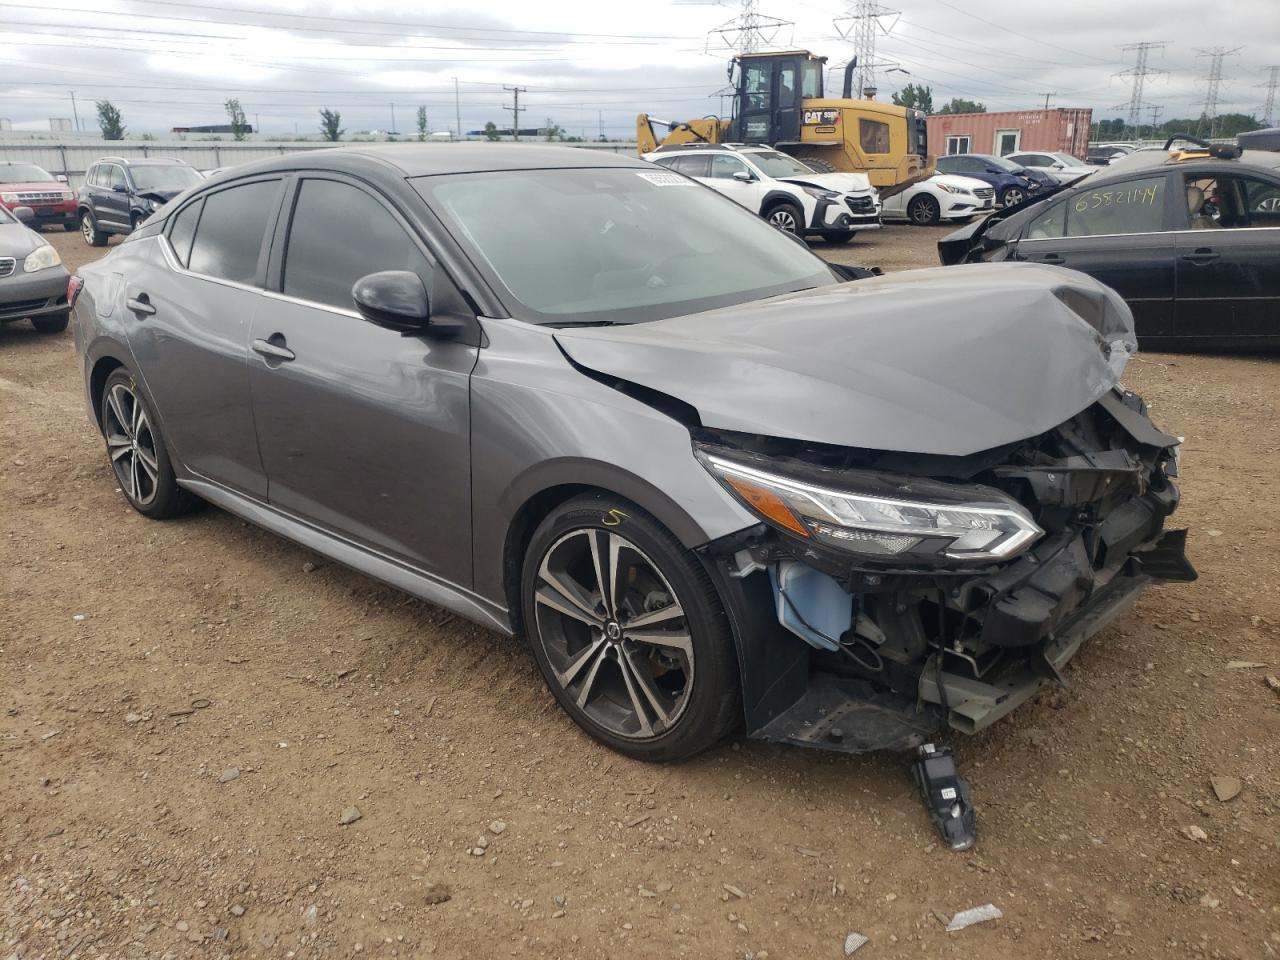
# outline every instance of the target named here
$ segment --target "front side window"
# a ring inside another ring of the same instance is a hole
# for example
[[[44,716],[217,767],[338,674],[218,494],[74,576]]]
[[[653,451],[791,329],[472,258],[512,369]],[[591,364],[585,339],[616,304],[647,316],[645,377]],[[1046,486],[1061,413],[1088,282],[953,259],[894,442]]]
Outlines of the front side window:
[[[799,160],[786,154],[776,151],[754,151],[749,154],[753,162],[769,177],[777,178],[812,175],[814,170]]]
[[[123,169],[117,165],[111,165],[109,169],[109,185],[112,190],[126,187],[127,183]]]
[[[711,159],[710,175],[713,179],[732,179],[735,174],[742,172],[750,172],[744,162],[737,157],[726,155],[714,155]]]
[[[1149,233],[1163,230],[1166,180],[1163,176],[1115,183],[1093,189],[1081,190],[1063,201],[1056,203],[1029,224],[1027,235],[1029,239]]]
[[[1238,181],[1241,185],[1243,192],[1244,210],[1248,227],[1280,227],[1280,185],[1271,182],[1250,178],[1243,178]]]
[[[863,153],[874,154],[888,153],[890,149],[890,131],[888,123],[861,118],[859,122],[860,146]]]
[[[743,87],[745,95],[744,112],[765,110],[769,108],[769,98],[770,72],[768,66],[760,64],[752,64],[747,67],[743,76]]]
[[[528,170],[416,178],[411,181],[500,294],[514,315],[533,322],[559,324],[644,322],[834,283],[830,269],[811,252],[731,200],[658,171],[622,168]]]
[[[256,283],[258,262],[266,227],[274,211],[280,184],[276,179],[249,183],[207,194],[192,244],[188,265],[190,270],[212,277],[248,284]]]
[[[390,270],[416,272],[428,286],[433,272],[429,263],[391,212],[367,192],[344,182],[308,178],[302,182],[294,208],[284,262],[283,291],[286,295],[343,309],[353,309],[352,288],[356,281],[371,273]]]

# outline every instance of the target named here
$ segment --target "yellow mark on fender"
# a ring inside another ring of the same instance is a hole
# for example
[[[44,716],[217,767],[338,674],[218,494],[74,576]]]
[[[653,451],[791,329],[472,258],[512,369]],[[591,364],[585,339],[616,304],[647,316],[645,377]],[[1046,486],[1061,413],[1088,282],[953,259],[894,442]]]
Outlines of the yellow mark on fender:
[[[612,508],[602,519],[602,523],[607,526],[616,526],[621,525],[624,520],[629,516],[617,508]]]

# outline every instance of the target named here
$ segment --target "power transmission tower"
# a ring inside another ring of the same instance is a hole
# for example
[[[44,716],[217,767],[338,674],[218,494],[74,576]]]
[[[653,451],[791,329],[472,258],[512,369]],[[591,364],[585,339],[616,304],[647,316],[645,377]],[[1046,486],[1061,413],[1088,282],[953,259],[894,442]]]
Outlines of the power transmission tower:
[[[1274,118],[1277,88],[1280,87],[1280,65],[1273,65],[1268,68],[1269,72],[1269,78],[1266,82],[1255,85],[1267,89],[1266,98],[1262,110],[1262,121],[1264,126],[1270,126]]]
[[[527,88],[516,86],[504,86],[503,90],[508,91],[513,93],[513,106],[505,106],[503,108],[513,113],[513,139],[518,141],[520,139],[519,116],[521,109],[519,102],[519,97],[522,92],[527,92]]]
[[[1136,130],[1140,120],[1140,112],[1146,105],[1143,100],[1143,93],[1147,76],[1168,73],[1148,66],[1148,59],[1150,51],[1164,48],[1169,42],[1152,42],[1146,41],[1126,45],[1121,48],[1125,52],[1136,51],[1135,66],[1115,75],[1132,79],[1132,87],[1131,96],[1127,104],[1121,104],[1118,108],[1127,109],[1126,129]]]
[[[708,52],[720,45],[714,41],[719,40],[737,54],[755,53],[771,45],[786,28],[793,27],[795,23],[759,13],[757,0],[741,0],[741,11],[738,16],[709,31],[706,47]]]
[[[1151,118],[1150,122],[1152,138],[1156,140],[1156,132],[1158,125],[1159,117],[1163,110],[1163,107],[1158,105],[1149,105],[1145,108],[1150,112]]]
[[[1050,108],[1050,99],[1055,96],[1057,96],[1057,92],[1040,92],[1036,95],[1045,97],[1044,109],[1047,110]]]
[[[1198,49],[1197,57],[1208,57],[1210,61],[1209,75],[1204,79],[1207,84],[1201,119],[1197,126],[1197,134],[1208,120],[1210,138],[1216,137],[1217,128],[1217,113],[1221,87],[1223,62],[1226,57],[1238,52],[1244,47],[1239,47],[1229,50],[1222,47],[1216,47],[1207,49]]]
[[[845,16],[835,19],[833,24],[842,37],[854,43],[857,62],[858,98],[873,97],[877,90],[875,74],[877,68],[896,65],[892,62],[879,62],[876,58],[876,46],[878,34],[882,32],[887,36],[897,23],[900,12],[884,8],[875,0],[854,0],[847,7]],[[891,16],[894,21],[886,26],[880,21]]]

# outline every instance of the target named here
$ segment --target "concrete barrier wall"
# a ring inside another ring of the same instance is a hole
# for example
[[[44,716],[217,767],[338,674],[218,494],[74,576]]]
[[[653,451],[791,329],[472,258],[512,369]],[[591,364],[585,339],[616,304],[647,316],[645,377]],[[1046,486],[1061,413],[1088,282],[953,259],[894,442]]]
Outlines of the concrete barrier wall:
[[[0,142],[0,159],[34,163],[53,174],[65,174],[73,188],[81,185],[86,171],[97,160],[108,155],[130,159],[149,157],[173,157],[201,170],[230,166],[290,153],[354,145],[351,141],[336,145],[322,142],[206,141],[107,141],[76,138],[63,140],[45,139],[17,140],[2,138]],[[569,143],[562,146],[636,156],[635,143],[610,142],[606,143]],[[426,146],[432,149],[448,150],[455,145],[449,142],[425,143],[406,141],[401,145]],[[508,141],[485,143],[493,149],[507,149],[514,145]],[[396,144],[381,143],[394,150]]]

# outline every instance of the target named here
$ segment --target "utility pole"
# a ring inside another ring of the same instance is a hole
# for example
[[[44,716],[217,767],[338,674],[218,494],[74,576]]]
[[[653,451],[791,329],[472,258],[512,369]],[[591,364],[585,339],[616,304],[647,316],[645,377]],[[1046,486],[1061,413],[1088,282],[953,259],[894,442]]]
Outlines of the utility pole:
[[[1050,99],[1058,94],[1056,92],[1041,92],[1036,95],[1045,97],[1044,108],[1047,111],[1050,107]]]
[[[455,93],[455,117],[457,138],[462,141],[462,127],[460,117],[460,105],[459,82],[457,77],[454,77]]]
[[[1157,129],[1160,115],[1164,108],[1158,105],[1150,105],[1145,108],[1151,113],[1151,129],[1152,139],[1157,139],[1156,130]]]
[[[741,0],[741,13],[736,17],[709,31],[707,37],[706,52],[711,52],[714,39],[719,39],[737,54],[746,54],[758,52],[765,47],[772,45],[782,30],[788,27],[794,27],[794,23],[759,13],[757,0]]]
[[[888,35],[897,22],[901,12],[884,8],[875,0],[854,0],[847,8],[846,15],[833,21],[833,25],[843,38],[854,43],[857,61],[858,98],[873,99],[877,91],[875,72],[878,67],[893,66],[892,62],[881,63],[876,60],[876,43],[879,32]],[[881,21],[887,17],[893,17],[893,23],[886,27]]]
[[[1217,115],[1222,77],[1223,60],[1227,57],[1238,52],[1244,47],[1239,47],[1228,50],[1221,46],[1207,49],[1198,49],[1197,57],[1208,57],[1210,61],[1209,75],[1205,79],[1207,85],[1205,98],[1202,102],[1204,109],[1197,130],[1198,134],[1207,119],[1209,126],[1209,135],[1211,139],[1217,135]]]
[[[259,114],[255,112],[254,133],[261,133],[259,118]]]
[[[81,129],[81,125],[76,104],[75,92],[73,89],[70,93],[70,98],[72,103],[75,128],[78,133]]]
[[[598,109],[598,140],[603,141],[604,137],[603,132],[603,111]]]
[[[1269,80],[1256,86],[1266,88],[1266,97],[1262,112],[1263,116],[1262,121],[1264,126],[1270,126],[1274,118],[1277,88],[1280,87],[1280,65],[1273,65],[1268,68],[1269,72]]]
[[[517,141],[520,139],[519,116],[521,110],[519,102],[520,93],[527,92],[527,88],[523,88],[518,86],[507,86],[503,85],[503,90],[508,91],[513,93],[513,106],[507,106],[503,108],[513,113],[513,139]]]
[[[1136,132],[1140,119],[1140,112],[1144,107],[1143,94],[1146,78],[1151,75],[1168,73],[1148,66],[1149,51],[1163,49],[1169,42],[1153,42],[1145,41],[1122,46],[1123,52],[1136,51],[1135,66],[1115,75],[1132,79],[1132,89],[1131,96],[1127,104],[1121,104],[1119,108],[1127,109],[1126,128]]]
[[[390,131],[391,135],[396,133],[396,124],[395,117],[394,102],[390,102],[391,127]]]

